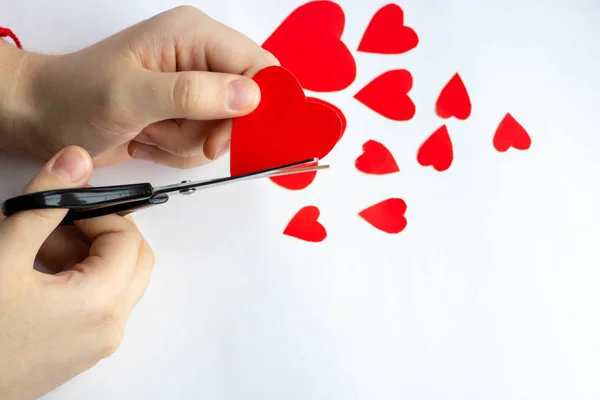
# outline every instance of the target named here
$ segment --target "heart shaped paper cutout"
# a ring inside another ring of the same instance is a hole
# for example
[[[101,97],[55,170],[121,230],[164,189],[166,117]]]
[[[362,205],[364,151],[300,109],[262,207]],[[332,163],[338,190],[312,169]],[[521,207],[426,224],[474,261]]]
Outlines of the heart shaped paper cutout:
[[[342,133],[340,137],[340,140],[342,136],[343,137],[347,124],[346,118],[342,111],[336,106],[326,101],[319,98],[311,97],[307,97],[307,101],[324,105],[334,110],[340,119],[342,126]]]
[[[374,140],[370,140],[363,144],[363,154],[357,158],[355,164],[358,170],[368,174],[382,175],[394,173],[400,171],[395,159],[391,152],[382,144]]]
[[[278,66],[270,66],[259,71],[253,78],[261,90],[261,100],[257,108],[249,114],[234,119],[232,128],[230,158],[230,174],[234,176],[254,172],[316,157],[322,159],[331,151],[341,136],[341,122],[336,112],[323,104],[307,101],[303,91],[296,78],[287,70]],[[297,182],[301,176],[315,172],[272,178],[277,184],[287,187],[286,182]],[[314,177],[308,182],[302,182],[305,188]],[[291,185],[290,189],[298,189],[298,186]]]
[[[275,183],[290,190],[300,190],[306,188],[313,182],[316,177],[317,171],[313,171],[311,172],[302,173],[269,178]],[[319,104],[323,105],[335,111],[340,119],[342,126],[342,131],[340,137],[342,137],[346,127],[346,118],[342,111],[336,106],[321,99],[312,97],[307,97],[307,102]],[[312,162],[311,164],[307,164],[307,166],[312,166],[317,164]]]
[[[518,150],[526,150],[530,148],[531,144],[531,139],[528,133],[516,119],[508,112],[500,123],[495,133],[493,140],[494,147],[500,152],[506,152],[511,147],[512,147]]]
[[[359,215],[374,227],[386,233],[395,234],[402,232],[405,228],[407,224],[405,214],[407,207],[406,203],[401,198],[390,198],[367,208],[359,213]]]
[[[361,52],[383,54],[403,54],[414,48],[418,45],[419,41],[417,34],[413,29],[404,25],[404,14],[402,8],[395,4],[388,4],[377,11],[370,22],[357,49]]]
[[[318,220],[320,213],[319,209],[314,206],[306,206],[297,212],[286,227],[283,233],[286,235],[310,242],[321,242],[327,237],[327,233],[324,227]]]
[[[453,146],[446,125],[443,125],[432,134],[429,137],[421,146],[418,151],[417,160],[421,166],[431,166],[436,170],[440,172],[447,170],[451,165],[453,161]]]
[[[345,25],[345,16],[341,7],[333,1],[311,1],[295,9],[270,36],[264,43],[262,47],[276,56],[281,65],[295,74],[304,89],[319,92],[326,92],[339,91],[348,87],[356,79],[356,64],[352,55],[346,46],[341,40]]]
[[[436,111],[439,117],[446,119],[449,118],[454,117],[460,120],[466,120],[471,114],[472,107],[470,98],[463,81],[459,74],[457,72],[442,90],[436,102]]]
[[[400,69],[386,72],[377,77],[358,92],[354,97],[359,101],[369,108],[383,116],[392,120],[399,121],[408,121],[414,117],[416,109],[414,104],[408,95],[413,85],[413,79],[410,72],[404,69]]]

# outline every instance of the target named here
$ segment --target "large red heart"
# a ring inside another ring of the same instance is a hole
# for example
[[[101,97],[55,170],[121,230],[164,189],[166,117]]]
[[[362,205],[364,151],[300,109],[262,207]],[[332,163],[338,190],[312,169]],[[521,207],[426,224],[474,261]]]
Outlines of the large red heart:
[[[283,234],[303,240],[311,242],[321,242],[327,237],[327,233],[324,227],[318,220],[320,213],[319,209],[314,206],[306,206],[297,212],[290,222],[288,224],[284,230]]]
[[[442,90],[436,102],[436,111],[439,117],[446,119],[453,116],[460,120],[465,120],[470,116],[472,107],[469,95],[462,79],[458,73],[456,73]]]
[[[451,166],[453,159],[453,146],[446,125],[443,125],[432,134],[429,137],[421,146],[418,151],[417,160],[421,166],[431,166],[439,172],[447,170]]]
[[[341,39],[345,24],[345,16],[341,7],[333,1],[313,1],[300,6],[291,13],[264,43],[262,47],[276,56],[282,65],[296,75],[304,89],[319,92],[326,92],[339,91],[348,87],[356,77],[356,63],[351,53]]]
[[[507,113],[499,125],[495,133],[493,140],[494,147],[500,152],[506,152],[511,147],[520,150],[526,150],[530,148],[531,144],[531,139],[528,133],[510,113]]]
[[[416,47],[419,41],[418,37],[413,29],[404,25],[404,14],[402,8],[395,4],[388,4],[379,9],[370,22],[358,47],[358,51],[370,53],[387,54],[402,54]]]
[[[369,207],[358,214],[374,227],[382,231],[393,234],[399,233],[403,231],[407,225],[407,221],[405,217],[405,213],[407,209],[406,203],[401,198],[390,198]]]
[[[359,101],[374,111],[387,118],[397,121],[406,121],[412,119],[415,114],[416,109],[414,104],[408,95],[413,85],[413,79],[411,73],[404,69],[388,71],[377,77],[353,96]]]
[[[296,78],[287,70],[278,66],[271,66],[259,71],[253,78],[261,90],[261,101],[257,108],[248,115],[234,119],[231,139],[230,172],[232,176],[244,174],[292,163],[316,157],[322,159],[330,152],[341,137],[342,125],[336,112],[322,103],[308,102]],[[308,182],[303,182],[303,187],[298,187],[296,183],[305,173],[272,178],[277,183],[287,188],[286,182],[291,182],[292,189],[307,187],[315,176]]]
[[[390,151],[382,144],[373,140],[369,140],[363,144],[363,154],[356,159],[355,164],[358,170],[368,174],[382,175],[394,173],[400,171],[395,159]]]

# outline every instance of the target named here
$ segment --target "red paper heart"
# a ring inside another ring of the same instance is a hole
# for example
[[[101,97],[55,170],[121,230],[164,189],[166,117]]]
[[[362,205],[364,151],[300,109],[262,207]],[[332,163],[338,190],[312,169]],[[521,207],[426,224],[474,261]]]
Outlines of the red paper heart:
[[[493,140],[494,147],[500,152],[505,152],[511,147],[520,150],[526,150],[530,148],[531,144],[531,139],[528,133],[510,113],[507,113],[506,115],[500,123],[495,133]]]
[[[353,82],[356,76],[356,63],[351,53],[341,39],[345,24],[345,16],[341,7],[333,1],[313,1],[300,6],[291,13],[264,43],[262,47],[277,57],[282,66],[294,73],[305,89],[318,92],[329,92],[343,90]]]
[[[272,181],[281,186],[291,190],[300,190],[306,188],[313,182],[316,177],[317,171],[309,172],[270,178]],[[345,116],[339,108],[321,99],[312,97],[307,97],[307,102],[319,104],[326,106],[336,112],[336,113],[340,119],[342,127],[342,131],[340,135],[340,140],[346,128],[346,120]],[[311,163],[310,166],[315,165]]]
[[[415,106],[408,94],[412,88],[413,80],[411,73],[404,69],[388,71],[377,77],[366,86],[359,91],[354,97],[369,108],[383,116],[396,121],[406,121],[411,119],[415,114]]]
[[[443,125],[432,134],[429,137],[421,146],[418,152],[417,160],[421,166],[433,166],[434,169],[441,172],[446,170],[451,166],[453,159],[453,146],[446,125]]]
[[[286,235],[310,242],[322,242],[327,236],[326,230],[318,220],[320,213],[319,209],[314,206],[307,206],[298,211],[286,227],[283,233]]]
[[[390,198],[374,205],[360,212],[359,215],[374,227],[385,232],[394,234],[402,232],[408,223],[404,215],[407,209],[406,203],[401,198]]]
[[[472,107],[469,95],[463,82],[459,74],[457,72],[442,90],[436,102],[436,110],[438,115],[442,118],[446,119],[453,116],[460,120],[465,120],[470,116]]]
[[[340,137],[340,140],[343,135],[345,131],[347,123],[345,116],[341,110],[336,106],[324,100],[318,98],[312,97],[307,97],[307,101],[316,103],[324,105],[330,108],[335,111],[339,118],[340,118],[342,126],[342,133]]]
[[[335,111],[322,104],[307,101],[303,91],[293,74],[281,67],[271,66],[258,72],[254,77],[261,90],[261,102],[251,114],[234,119],[231,140],[230,172],[232,176],[244,174],[317,157],[321,160],[330,152],[341,136],[341,122]],[[276,183],[291,189],[305,188],[314,179],[314,173],[306,173],[273,178]],[[313,174],[310,180],[306,179],[306,174]],[[296,184],[300,179],[302,185]]]
[[[357,158],[355,164],[358,170],[368,174],[372,174],[381,175],[399,172],[400,170],[391,152],[382,144],[374,140],[370,140],[363,144],[363,154]]]
[[[404,25],[404,14],[402,8],[395,4],[388,4],[377,11],[370,22],[358,47],[358,51],[369,53],[388,54],[402,54],[414,48],[418,45],[419,40],[417,35],[413,29]]]

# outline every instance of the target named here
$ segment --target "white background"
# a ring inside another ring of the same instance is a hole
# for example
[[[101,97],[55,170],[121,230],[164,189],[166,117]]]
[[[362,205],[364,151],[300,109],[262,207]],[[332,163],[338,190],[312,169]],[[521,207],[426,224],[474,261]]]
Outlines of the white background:
[[[157,266],[147,295],[132,315],[123,345],[116,354],[49,395],[46,399],[303,399],[414,399],[600,399],[600,257],[596,248],[600,236],[598,207],[600,71],[600,4],[595,0],[426,0],[402,0],[406,23],[419,33],[420,45],[408,54],[396,56],[356,54],[358,77],[346,91],[319,96],[340,106],[349,120],[345,136],[326,161],[333,167],[302,192],[289,192],[267,181],[245,183],[174,199],[168,205],[137,213],[137,220],[157,254]],[[54,53],[74,51],[180,3],[165,0],[85,1],[0,0],[0,25],[12,27],[28,49]],[[470,120],[449,122],[456,162],[443,174],[416,164],[416,151],[424,139],[443,123],[433,112],[438,91],[457,70],[463,77],[475,106]],[[191,3],[261,43],[301,1],[261,0],[196,1]],[[351,97],[378,74],[393,68],[409,68],[416,80],[411,96],[418,107],[415,119],[401,124],[382,118]],[[213,165],[190,171],[175,171],[135,161],[95,172],[94,185],[149,181],[158,184],[228,175],[228,157]],[[408,228],[397,236],[375,230],[356,215],[361,209],[388,197],[402,197],[408,203]],[[370,138],[384,142],[396,156],[402,173],[383,177],[364,176],[353,167],[363,142]],[[323,244],[306,243],[280,234],[296,210],[310,204],[319,205],[329,236]],[[531,133],[533,144],[530,151],[497,153],[492,146],[492,133],[508,111]],[[339,1],[346,13],[345,41],[354,52],[371,17],[384,1]],[[30,162],[1,155],[1,198],[16,195],[39,167]]]

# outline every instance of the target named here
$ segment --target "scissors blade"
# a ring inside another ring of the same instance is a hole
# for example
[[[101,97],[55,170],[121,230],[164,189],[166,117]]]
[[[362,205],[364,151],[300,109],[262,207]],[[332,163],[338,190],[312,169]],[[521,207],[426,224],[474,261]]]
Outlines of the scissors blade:
[[[293,163],[245,174],[221,178],[206,180],[186,182],[158,187],[154,189],[154,195],[169,193],[171,196],[177,194],[185,194],[192,193],[198,189],[205,189],[241,181],[257,179],[315,171],[329,168],[329,165],[307,165],[318,162],[318,158],[314,158]]]

